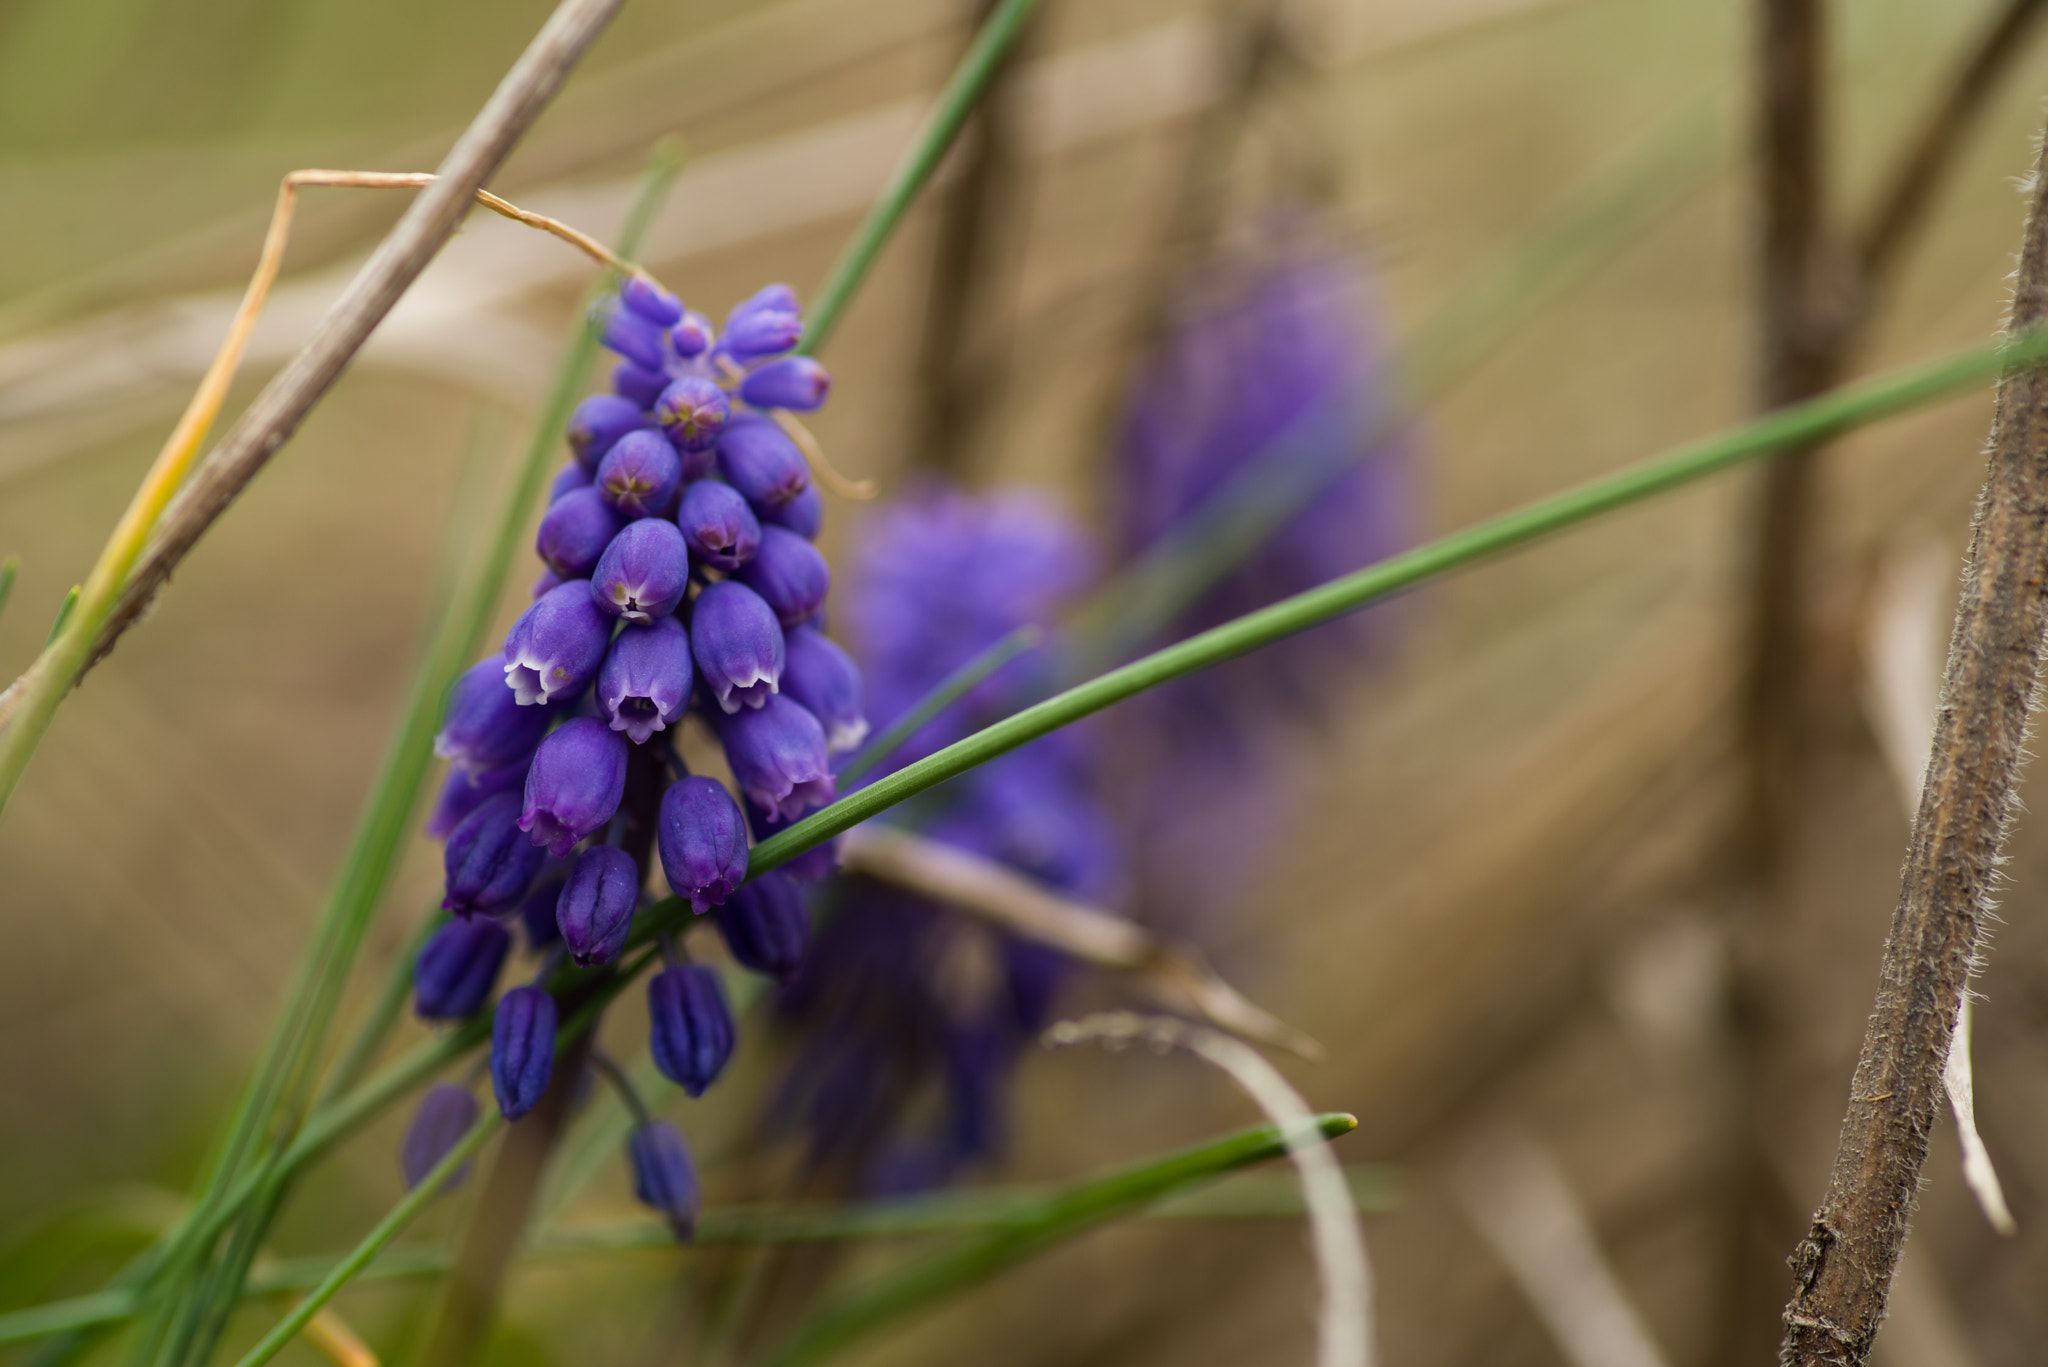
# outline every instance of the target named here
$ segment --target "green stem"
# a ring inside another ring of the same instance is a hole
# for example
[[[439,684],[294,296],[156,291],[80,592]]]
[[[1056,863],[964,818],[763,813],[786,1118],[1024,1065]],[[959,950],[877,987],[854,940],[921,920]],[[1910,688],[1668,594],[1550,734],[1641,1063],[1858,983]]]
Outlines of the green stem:
[[[959,1248],[934,1255],[838,1296],[809,1316],[767,1360],[767,1367],[795,1367],[820,1361],[888,1323],[986,1281],[1013,1266],[1186,1187],[1286,1152],[1286,1143],[1277,1127],[1265,1126],[1136,1165],[1073,1188],[1000,1228]],[[1325,1138],[1334,1138],[1356,1127],[1349,1115],[1322,1115],[1316,1120]]]
[[[928,118],[883,191],[835,263],[812,306],[800,354],[815,354],[827,341],[882,248],[946,154],[1034,8],[1038,0],[1002,0],[986,20],[940,94]]]
[[[19,557],[10,555],[0,565],[0,613],[4,613],[5,606],[10,598],[19,570]]]
[[[1488,520],[1206,631],[1066,690],[850,794],[753,847],[748,877],[756,877],[909,798],[1044,735],[1162,683],[1213,666],[1507,550],[1779,450],[1838,434],[1993,378],[2005,369],[2048,361],[2048,329],[1981,345],[1850,385]]]
[[[888,758],[894,751],[939,713],[1022,654],[1038,646],[1045,639],[1042,629],[1027,624],[1003,637],[942,680],[912,708],[897,719],[839,768],[834,777],[841,783],[849,783]]]

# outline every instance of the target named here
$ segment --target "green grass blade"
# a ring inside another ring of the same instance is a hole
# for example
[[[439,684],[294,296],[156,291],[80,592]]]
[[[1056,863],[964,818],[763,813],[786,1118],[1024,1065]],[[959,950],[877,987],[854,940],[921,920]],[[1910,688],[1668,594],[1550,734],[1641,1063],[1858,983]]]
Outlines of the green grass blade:
[[[48,649],[50,644],[62,633],[81,595],[82,587],[75,584],[68,592],[52,622],[45,644],[44,649]]]
[[[800,354],[815,354],[829,338],[881,250],[946,154],[1033,10],[1038,0],[1000,0],[953,72],[920,131],[881,194],[837,260],[811,307]]]
[[[748,876],[758,876],[910,797],[1064,726],[1160,684],[1218,664],[1489,557],[1774,452],[1840,434],[1992,379],[2005,368],[2048,361],[2048,328],[2015,339],[1984,344],[1840,388],[1480,523],[1213,628],[1059,693],[831,804],[754,847]]]
[[[1016,658],[1039,645],[1043,639],[1043,630],[1028,624],[1006,635],[941,681],[913,707],[889,725],[837,771],[835,777],[842,783],[850,782],[885,760],[930,720]]]
[[[19,570],[19,556],[9,555],[0,565],[0,613],[4,613],[5,608],[11,596]]]
[[[959,1248],[928,1257],[832,1299],[807,1318],[767,1360],[767,1367],[799,1367],[820,1361],[887,1324],[971,1288],[1020,1263],[1102,1225],[1132,1213],[1164,1197],[1243,1166],[1284,1154],[1287,1147],[1277,1127],[1264,1126],[1139,1164],[1071,1189],[1043,1203],[1037,1210]],[[1356,1127],[1348,1115],[1326,1115],[1316,1118],[1324,1135],[1331,1139]]]

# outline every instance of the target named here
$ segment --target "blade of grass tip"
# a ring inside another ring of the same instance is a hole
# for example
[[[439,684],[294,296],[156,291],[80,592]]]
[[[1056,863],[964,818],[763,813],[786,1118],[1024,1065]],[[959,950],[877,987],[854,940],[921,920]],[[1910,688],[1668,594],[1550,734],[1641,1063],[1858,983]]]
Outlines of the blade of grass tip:
[[[1988,380],[2005,369],[2038,365],[2048,358],[2048,327],[2013,338],[1971,347],[1831,391],[1463,529],[1181,641],[1056,694],[830,804],[752,848],[748,877],[756,877],[889,808],[1015,748],[1150,688],[1227,660],[1516,547],[1777,451],[1872,423]]]
[[[238,1367],[257,1367],[275,1357],[350,1280],[376,1257],[440,1192],[441,1185],[478,1151],[504,1121],[494,1108],[488,1111],[431,1171],[396,1204],[367,1236],[281,1321],[239,1361]]]
[[[1072,679],[1097,672],[1152,637],[1352,467],[1407,427],[1416,414],[1461,382],[1521,330],[1718,178],[1725,164],[1725,146],[1704,98],[1689,102],[1612,168],[1573,190],[1440,302],[1391,359],[1378,395],[1343,394],[1275,436],[1178,526],[1108,581],[1075,616],[1064,672]]]
[[[4,613],[5,607],[11,595],[19,571],[19,556],[10,555],[0,565],[0,613]]]
[[[1044,639],[1043,630],[1028,624],[1008,634],[945,677],[905,713],[882,730],[870,743],[850,758],[834,774],[838,782],[851,782],[891,756],[901,745],[937,715],[1015,659],[1040,645]]]
[[[1074,1186],[1044,1202],[1038,1211],[956,1249],[936,1254],[833,1298],[804,1320],[766,1360],[766,1367],[799,1367],[820,1361],[886,1325],[975,1286],[1020,1263],[1175,1192],[1286,1152],[1286,1141],[1279,1128],[1264,1126],[1131,1166],[1101,1178]],[[1329,1140],[1356,1127],[1349,1115],[1327,1114],[1315,1118],[1321,1134]]]
[[[840,255],[814,301],[799,353],[811,356],[824,346],[881,250],[944,157],[1036,5],[1038,0],[1000,0],[951,74],[925,122],[873,206]]]
[[[77,604],[81,593],[81,586],[74,585],[68,592],[54,618],[45,642],[45,650],[61,635]]]

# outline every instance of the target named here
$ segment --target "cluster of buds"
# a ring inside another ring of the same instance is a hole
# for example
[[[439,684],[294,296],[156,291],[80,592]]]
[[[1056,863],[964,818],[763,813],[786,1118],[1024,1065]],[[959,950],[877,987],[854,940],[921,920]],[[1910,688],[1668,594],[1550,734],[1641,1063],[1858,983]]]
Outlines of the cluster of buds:
[[[467,1018],[484,1009],[512,946],[514,921],[543,960],[532,982],[504,991],[495,1008],[490,1070],[500,1111],[514,1121],[537,1105],[551,1082],[560,1005],[547,986],[562,957],[584,967],[608,964],[624,951],[645,898],[646,866],[657,857],[670,888],[699,914],[712,911],[735,960],[785,981],[796,971],[808,941],[808,918],[793,881],[831,871],[829,847],[748,883],[749,831],[761,838],[832,800],[831,756],[864,738],[861,676],[849,656],[819,629],[831,573],[815,544],[823,512],[792,414],[820,407],[830,379],[816,361],[791,354],[804,328],[793,292],[773,285],[734,307],[720,332],[646,277],[632,277],[596,320],[606,346],[621,357],[610,392],[584,399],[568,424],[572,459],[556,477],[535,546],[546,568],[498,657],[478,662],[454,686],[435,748],[452,766],[429,832],[446,839],[445,923],[419,952],[415,1007],[428,1020]],[[665,949],[669,963],[648,985],[653,1057],[663,1073],[695,1097],[719,1075],[734,1047],[734,1026],[717,973]],[[680,1135],[650,1120],[629,1144],[638,1191],[685,1232],[694,1218],[696,1185]],[[686,770],[673,744],[685,716],[694,714],[719,741],[740,793]],[[453,1127],[450,1098],[424,1108],[406,1153],[409,1176]]]

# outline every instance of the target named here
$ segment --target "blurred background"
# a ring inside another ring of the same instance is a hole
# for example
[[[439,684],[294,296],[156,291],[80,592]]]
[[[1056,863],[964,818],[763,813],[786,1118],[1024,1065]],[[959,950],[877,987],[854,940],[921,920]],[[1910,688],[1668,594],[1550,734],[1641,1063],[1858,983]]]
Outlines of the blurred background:
[[[1385,1361],[1402,1365],[1769,1362],[1788,1254],[1824,1184],[1886,927],[1991,404],[1987,388],[1845,439],[1817,467],[1799,818],[1763,871],[1745,849],[1744,683],[1760,476],[1745,471],[1600,521],[1422,591],[1310,664],[1328,696],[1266,733],[1253,812],[1223,814],[1244,862],[1179,929],[1245,994],[1323,1044],[1323,1060],[1278,1059],[1312,1105],[1359,1116],[1337,1154],[1386,1178],[1367,1216]],[[1384,503],[1394,545],[1420,541],[1744,418],[1760,393],[1752,8],[1705,0],[1339,0],[1295,6],[1177,0],[1047,0],[988,117],[890,248],[825,355],[837,387],[813,426],[841,470],[881,481],[877,504],[830,501],[824,547],[854,593],[864,529],[936,470],[973,492],[1027,487],[1076,520],[1109,566],[1130,550],[1112,467],[1123,395],[1192,267],[1283,201],[1345,265],[1356,326],[1425,374]],[[591,275],[583,258],[543,236],[477,217],[431,269],[291,445],[182,567],[154,613],[63,709],[0,834],[0,1310],[91,1287],[177,1201],[275,1008],[399,708],[446,553],[485,526]],[[0,550],[22,563],[0,630],[0,675],[30,662],[212,352],[255,257],[279,175],[297,166],[429,169],[548,11],[533,0],[10,0],[0,12]],[[968,38],[979,9],[960,0],[791,0],[744,6],[630,4],[492,187],[602,237],[614,233],[651,145],[675,135],[688,158],[642,259],[714,317],[770,279],[813,291]],[[848,1355],[861,1362],[1245,1363],[1309,1357],[1315,1280],[1298,1219],[1127,1223],[1076,1243]],[[2023,818],[1974,1022],[1977,1116],[2019,1231],[1997,1235],[1965,1187],[1954,1125],[1942,1117],[1881,1354],[1925,1367],[2037,1363],[2047,1338],[2048,842]],[[1843,368],[1859,374],[1984,339],[2000,327],[2048,66],[2044,42],[2004,66]],[[1229,1083],[1185,1057],[1026,1050],[1002,1148],[964,1182],[1068,1178],[1255,1120]],[[1855,222],[2003,0],[1864,0],[1827,7],[1825,200]],[[655,1251],[519,1271],[486,1359],[506,1363],[688,1361],[700,1255]],[[313,189],[231,409],[287,357],[403,202],[393,194]],[[281,1253],[345,1248],[400,1192],[393,1118],[326,1163],[277,1228]],[[735,1076],[682,1116],[716,1202],[737,1189],[778,1037],[748,1025]],[[420,840],[373,935],[371,980],[438,892],[439,851]],[[428,1293],[403,1284],[353,1290],[338,1304],[375,1346],[405,1344]],[[1174,832],[1172,806],[1110,781],[1108,826],[1130,851]],[[1620,1296],[1647,1333],[1603,1358],[1575,1330]],[[1081,974],[1060,1013],[1131,1001],[1114,976]],[[582,1208],[630,1214],[626,1179],[607,1168]],[[1591,1237],[1605,1274],[1544,1278]],[[914,1244],[851,1251],[833,1275],[854,1277]],[[458,1229],[461,1200],[431,1210],[418,1238]],[[1214,202],[1214,233],[1190,243],[1188,204]]]

